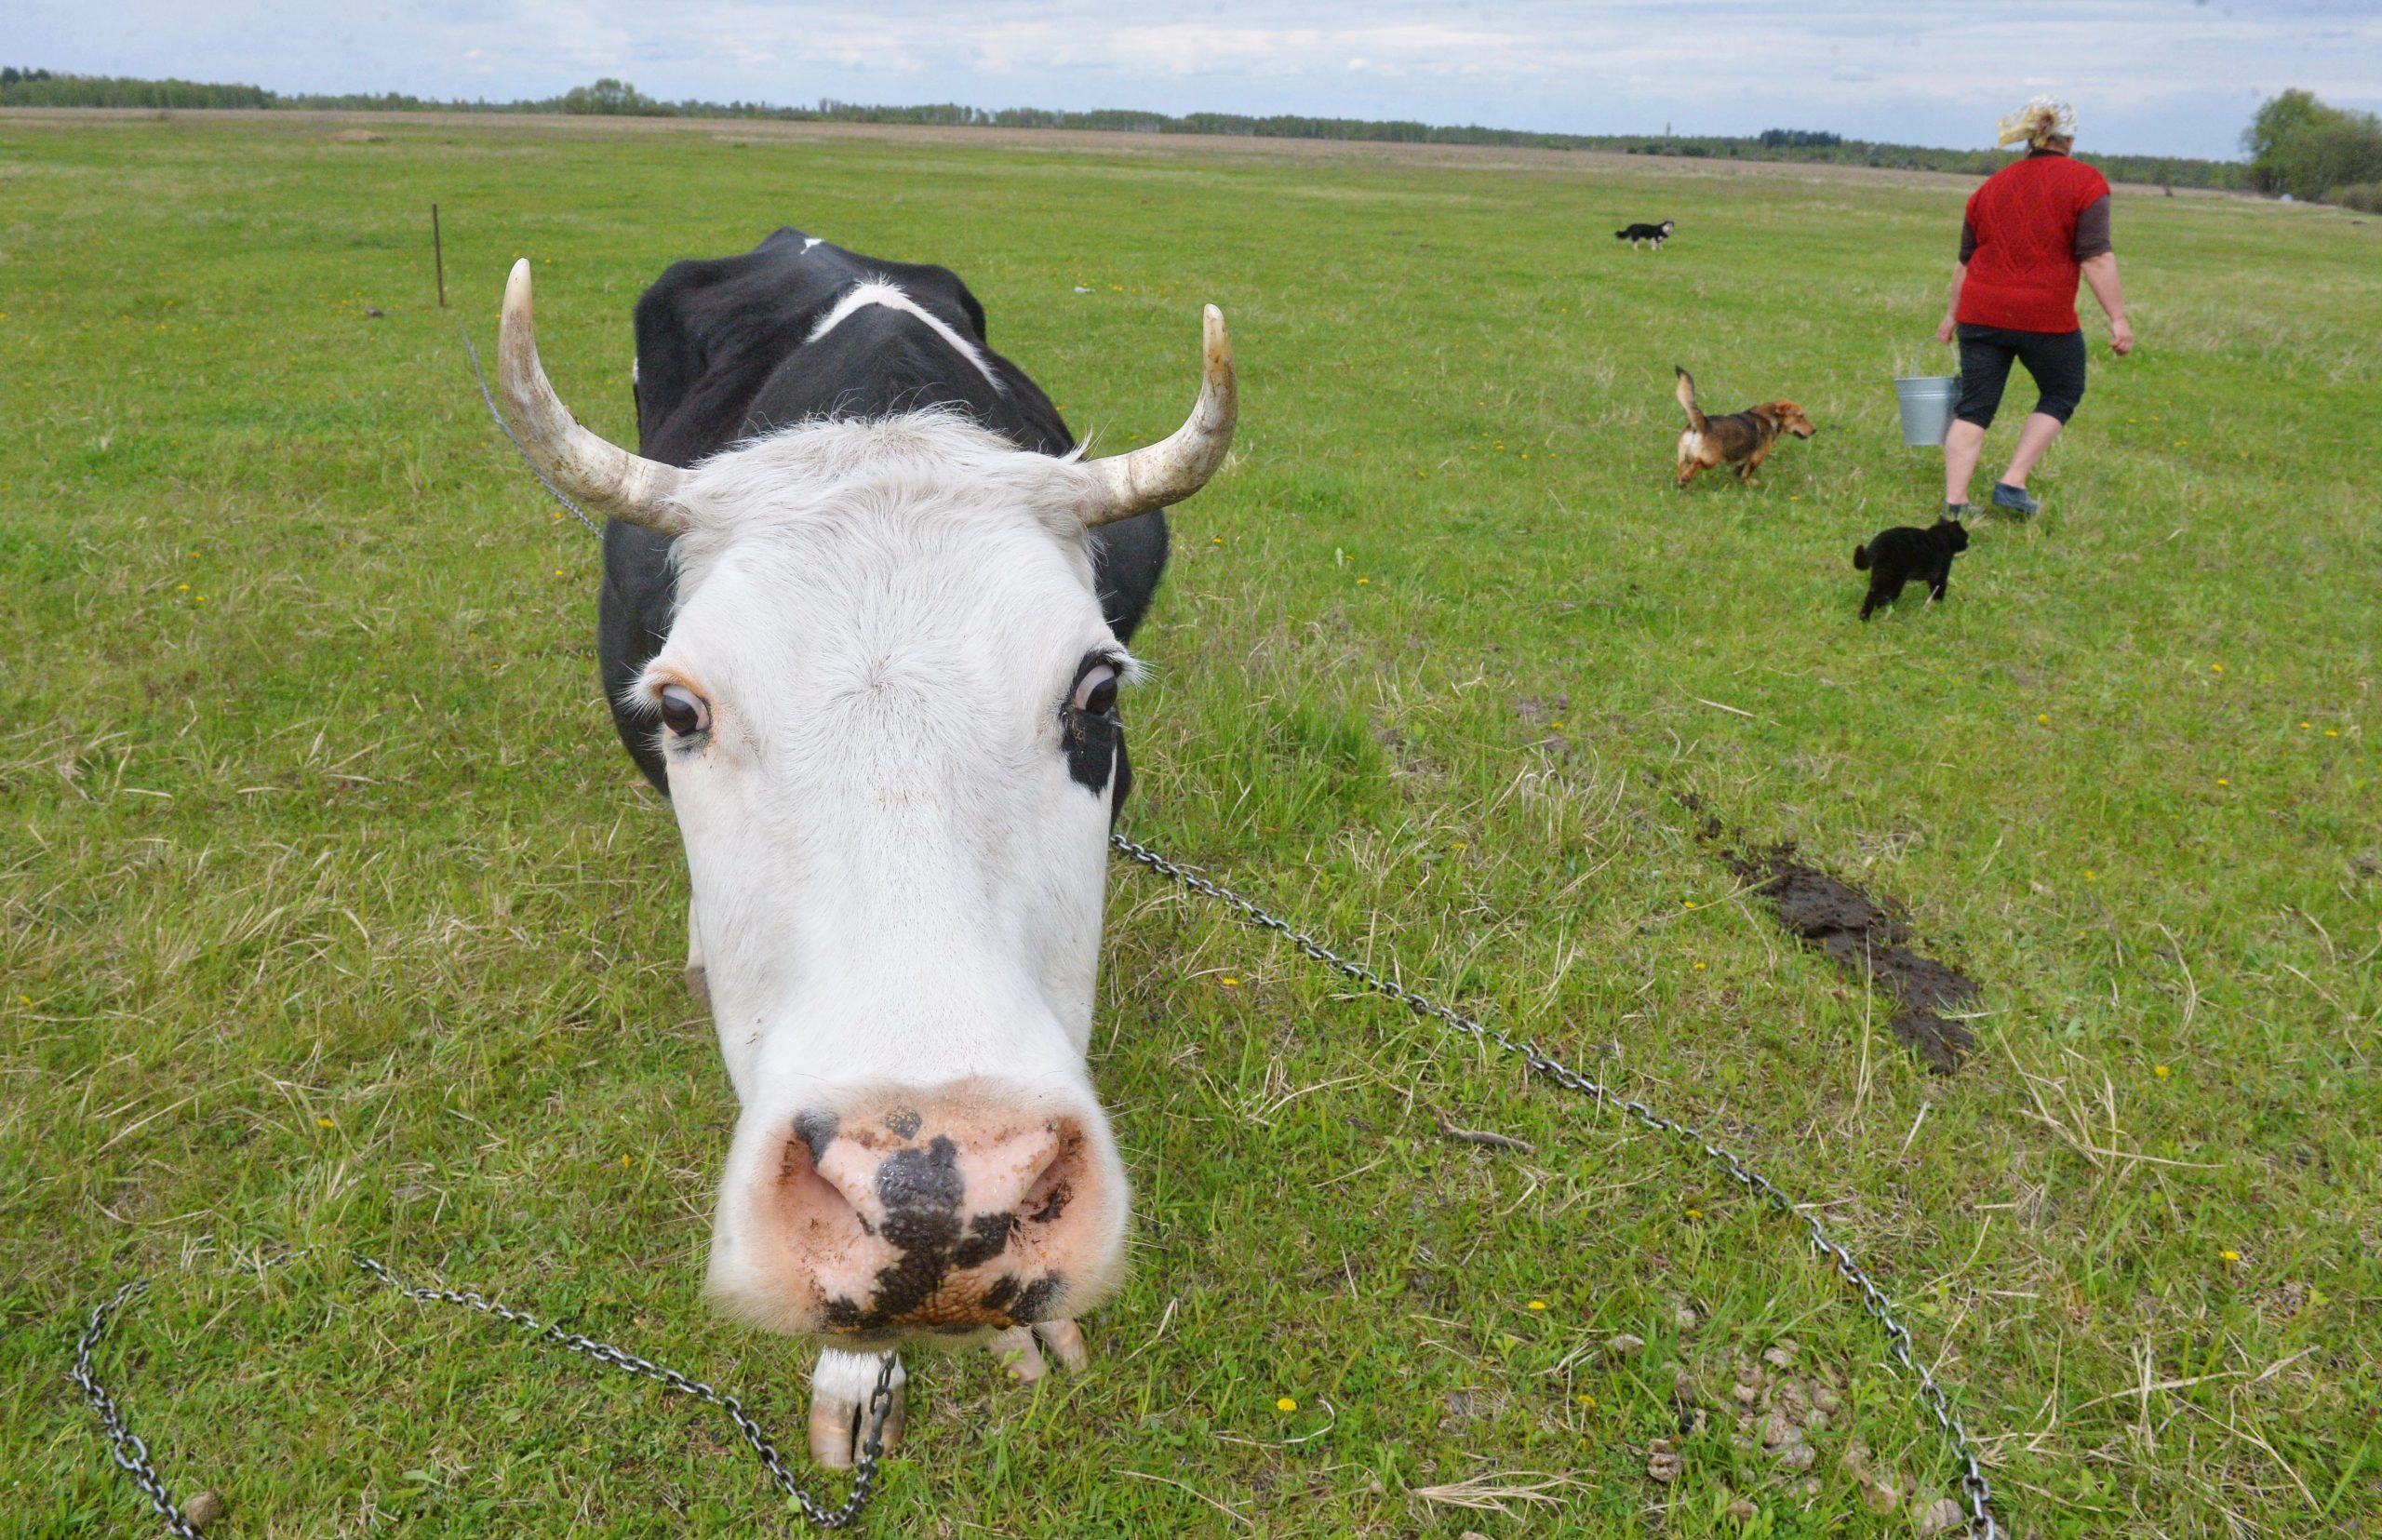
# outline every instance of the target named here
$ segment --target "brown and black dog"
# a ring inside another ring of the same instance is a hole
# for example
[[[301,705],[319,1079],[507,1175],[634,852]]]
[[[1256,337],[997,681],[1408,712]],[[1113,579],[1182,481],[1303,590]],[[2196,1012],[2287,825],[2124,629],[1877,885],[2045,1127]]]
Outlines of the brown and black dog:
[[[1690,425],[1679,441],[1676,487],[1684,489],[1698,471],[1732,464],[1739,480],[1749,483],[1782,433],[1808,440],[1816,430],[1798,404],[1783,400],[1759,405],[1729,416],[1707,419],[1696,404],[1693,377],[1675,366],[1677,400],[1685,410]]]

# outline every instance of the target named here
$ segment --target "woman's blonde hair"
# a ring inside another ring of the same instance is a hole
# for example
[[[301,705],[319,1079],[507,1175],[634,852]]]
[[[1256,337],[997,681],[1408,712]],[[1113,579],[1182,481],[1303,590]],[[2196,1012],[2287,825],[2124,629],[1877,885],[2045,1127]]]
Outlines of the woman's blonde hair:
[[[1998,144],[2006,146],[2022,141],[2038,148],[2052,141],[2073,141],[2076,126],[2074,110],[2068,102],[2038,95],[2015,112],[2000,120]]]

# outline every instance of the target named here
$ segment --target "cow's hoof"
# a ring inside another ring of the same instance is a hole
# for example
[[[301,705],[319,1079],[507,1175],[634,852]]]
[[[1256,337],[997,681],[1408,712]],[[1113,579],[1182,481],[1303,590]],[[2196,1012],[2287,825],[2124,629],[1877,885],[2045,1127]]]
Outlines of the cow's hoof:
[[[988,1345],[1018,1384],[1031,1384],[1040,1379],[1046,1372],[1044,1347],[1068,1372],[1080,1372],[1088,1363],[1088,1349],[1079,1327],[1071,1321],[1060,1320],[1010,1328],[990,1338]]]
[[[823,1348],[813,1374],[809,1435],[811,1455],[820,1466],[832,1469],[852,1468],[863,1448],[868,1435],[869,1405],[886,1355],[853,1353]],[[888,1452],[897,1446],[904,1426],[906,1373],[895,1359],[890,1387],[891,1399],[881,1434],[881,1447]]]

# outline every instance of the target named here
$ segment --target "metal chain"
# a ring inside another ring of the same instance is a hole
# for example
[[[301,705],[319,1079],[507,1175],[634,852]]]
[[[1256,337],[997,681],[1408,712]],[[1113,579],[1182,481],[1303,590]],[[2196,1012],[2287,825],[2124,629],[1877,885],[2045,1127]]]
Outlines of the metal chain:
[[[812,1524],[825,1531],[849,1527],[858,1520],[874,1493],[883,1452],[882,1430],[891,1407],[897,1354],[885,1354],[867,1408],[867,1429],[849,1494],[839,1506],[828,1508],[803,1489],[765,1431],[733,1395],[599,1340],[568,1331],[472,1292],[408,1284],[375,1257],[349,1252],[350,1263],[409,1300],[462,1306],[518,1327],[535,1339],[659,1383],[671,1391],[717,1407],[724,1411],[776,1484]],[[90,1360],[116,1314],[148,1289],[148,1279],[136,1278],[94,1309],[80,1340],[70,1378],[98,1411],[108,1438],[113,1459],[141,1490],[169,1533],[185,1540],[206,1540],[172,1501],[142,1440],[131,1429],[121,1407],[97,1378]],[[302,1250],[273,1259],[265,1266],[278,1265],[308,1253]]]
[[[465,349],[481,395],[490,415],[514,446],[525,464],[551,498],[574,516],[590,533],[601,538],[602,529],[579,504],[555,486],[536,464],[508,420],[495,403],[467,328],[459,316],[456,323],[458,333]]]
[[[1919,1393],[1961,1467],[1960,1480],[1979,1540],[2001,1540],[1992,1510],[1993,1492],[1946,1392],[1925,1362],[1914,1356],[1912,1333],[1895,1314],[1893,1302],[1845,1246],[1834,1240],[1817,1219],[1760,1173],[1749,1171],[1734,1154],[1706,1139],[1698,1130],[1671,1119],[1548,1056],[1532,1038],[1519,1040],[1434,1001],[1337,953],[1238,892],[1123,836],[1111,833],[1111,847],[1135,863],[1193,892],[1220,903],[1248,924],[1278,934],[1303,954],[1412,1011],[1521,1060],[1529,1070],[1604,1106],[1616,1109],[1646,1128],[1693,1145],[1737,1184],[1805,1225],[1810,1243],[1859,1294],[1864,1309],[1883,1328],[1893,1358],[1919,1379]]]

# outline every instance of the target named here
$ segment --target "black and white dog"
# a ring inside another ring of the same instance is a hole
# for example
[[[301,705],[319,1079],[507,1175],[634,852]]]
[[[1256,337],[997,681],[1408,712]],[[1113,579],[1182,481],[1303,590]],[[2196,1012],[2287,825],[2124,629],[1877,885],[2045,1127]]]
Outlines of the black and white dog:
[[[1659,250],[1675,231],[1675,221],[1666,220],[1657,224],[1639,222],[1630,224],[1614,233],[1616,239],[1628,242],[1635,250],[1641,241],[1650,242],[1653,249]]]

